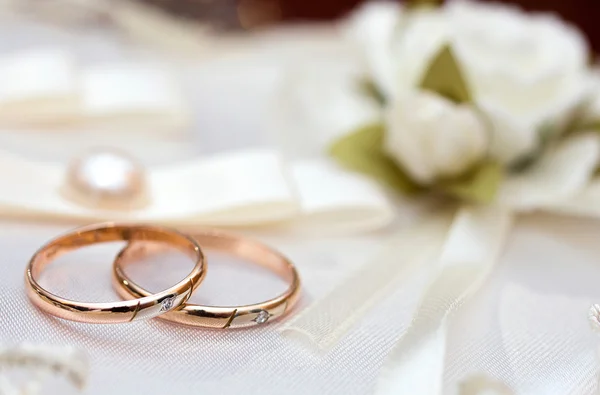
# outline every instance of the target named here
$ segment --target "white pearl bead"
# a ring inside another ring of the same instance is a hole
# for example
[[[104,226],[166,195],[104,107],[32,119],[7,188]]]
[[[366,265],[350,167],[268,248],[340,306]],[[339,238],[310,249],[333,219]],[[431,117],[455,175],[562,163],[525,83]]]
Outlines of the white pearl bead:
[[[69,198],[79,203],[97,208],[124,209],[138,208],[145,203],[147,197],[145,172],[142,166],[136,160],[125,153],[114,149],[97,149],[88,152],[81,156],[74,159],[68,166],[65,190]]]

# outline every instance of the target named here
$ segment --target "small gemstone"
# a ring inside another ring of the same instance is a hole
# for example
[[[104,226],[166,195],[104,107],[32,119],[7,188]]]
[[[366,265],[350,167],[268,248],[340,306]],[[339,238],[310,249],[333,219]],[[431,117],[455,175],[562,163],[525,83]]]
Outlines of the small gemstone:
[[[266,323],[270,316],[269,313],[265,310],[261,310],[257,315],[255,319],[254,320],[256,323],[261,324]]]
[[[172,309],[174,305],[175,300],[177,295],[176,295],[163,299],[163,301],[161,303],[161,307],[160,311],[168,311]]]

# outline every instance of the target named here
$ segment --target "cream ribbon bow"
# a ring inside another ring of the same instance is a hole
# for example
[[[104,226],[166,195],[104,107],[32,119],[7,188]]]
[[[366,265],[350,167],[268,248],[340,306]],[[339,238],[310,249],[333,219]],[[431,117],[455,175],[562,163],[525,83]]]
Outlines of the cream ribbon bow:
[[[130,221],[159,223],[190,228],[201,226],[255,226],[268,224],[296,231],[335,233],[361,232],[379,228],[391,222],[394,217],[393,207],[384,193],[369,179],[343,171],[330,162],[323,160],[284,161],[276,151],[268,149],[257,149],[225,153],[178,164],[147,169],[150,203],[139,210],[128,211],[91,209],[71,201],[60,192],[66,179],[66,165],[31,161],[7,152],[0,152],[0,215],[54,219],[58,218],[81,222],[88,221]]]
[[[591,194],[586,188],[595,188],[588,185],[600,157],[600,144],[594,135],[578,135],[570,138],[554,150],[548,153],[529,171],[505,182],[494,205],[483,207],[462,206],[449,222],[439,215],[394,238],[382,254],[340,285],[329,295],[293,318],[281,329],[285,332],[300,332],[309,337],[318,347],[330,347],[361,317],[361,312],[385,294],[385,290],[400,282],[412,268],[422,265],[433,265],[429,282],[421,296],[419,305],[408,328],[396,343],[383,367],[377,386],[376,395],[394,395],[398,394],[427,395],[441,394],[445,355],[447,317],[470,295],[477,291],[485,281],[496,263],[516,215],[533,210],[574,210],[571,201],[584,200]],[[310,317],[324,317],[323,313],[332,311],[332,303],[339,300],[354,301],[338,309],[331,320],[315,320]],[[367,279],[357,288],[358,278]],[[598,210],[592,207],[591,215]]]

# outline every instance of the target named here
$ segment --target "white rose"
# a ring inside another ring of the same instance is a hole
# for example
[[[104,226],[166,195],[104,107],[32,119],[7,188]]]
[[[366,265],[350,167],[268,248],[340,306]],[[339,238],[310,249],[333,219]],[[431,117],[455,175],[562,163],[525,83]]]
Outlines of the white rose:
[[[265,127],[271,137],[289,157],[308,157],[319,154],[335,141],[365,125],[381,122],[381,108],[372,100],[359,90],[359,77],[352,65],[356,63],[355,58],[341,57],[330,61],[317,61],[313,60],[309,63],[303,63],[290,70],[273,97],[269,119]]]
[[[540,128],[548,122],[557,123],[564,122],[572,109],[583,101],[587,94],[588,68],[588,46],[581,32],[553,16],[545,14],[527,14],[515,7],[470,1],[453,1],[440,8],[412,13],[410,19],[404,19],[392,33],[384,16],[372,13],[358,25],[359,15],[353,16],[354,26],[361,26],[363,42],[369,43],[364,37],[375,36],[384,37],[392,35],[393,45],[384,44],[389,48],[387,60],[377,51],[377,67],[370,67],[374,81],[394,87],[379,87],[395,96],[400,96],[417,86],[431,60],[443,45],[450,43],[465,75],[477,105],[488,115],[492,128],[491,155],[505,163],[512,162],[534,150],[538,141]],[[394,70],[394,77],[390,83],[388,73],[390,68]],[[372,56],[373,49],[365,49],[365,56]]]
[[[466,105],[458,105],[438,95],[423,91],[419,91],[397,99],[386,111],[386,132],[384,146],[389,155],[416,181],[424,185],[433,183],[440,178],[456,176],[470,169],[474,164],[485,156],[488,146],[488,137],[485,124],[471,107]]]
[[[362,52],[362,59],[364,67],[380,91],[387,96],[393,96],[395,88],[395,71],[390,56],[396,29],[399,23],[402,9],[399,3],[379,0],[365,3],[350,15],[345,27],[345,34],[357,47],[358,52]]]

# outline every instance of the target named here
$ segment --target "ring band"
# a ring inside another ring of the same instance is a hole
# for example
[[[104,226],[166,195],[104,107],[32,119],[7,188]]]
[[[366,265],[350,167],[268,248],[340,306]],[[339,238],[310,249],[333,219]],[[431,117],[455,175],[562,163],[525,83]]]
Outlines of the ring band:
[[[79,228],[55,239],[40,248],[31,258],[26,271],[26,288],[27,294],[32,303],[42,310],[57,317],[74,321],[90,323],[121,323],[154,317],[181,306],[190,297],[192,292],[201,282],[205,274],[204,256],[196,240],[177,231],[162,227],[142,225],[131,225],[107,223]],[[77,302],[59,297],[47,291],[38,284],[37,280],[44,267],[61,254],[88,245],[115,241],[154,241],[174,247],[189,255],[196,263],[190,274],[174,286],[155,294],[148,294],[133,300],[104,303],[95,303]]]
[[[290,261],[277,252],[258,242],[229,233],[217,230],[206,230],[193,234],[194,237],[202,247],[232,254],[261,265],[273,271],[290,283],[289,288],[282,294],[270,300],[260,303],[235,307],[224,307],[204,306],[187,303],[179,309],[160,316],[159,318],[187,325],[211,328],[245,327],[264,323],[282,316],[290,310],[299,298],[300,282],[296,269]],[[149,291],[136,284],[125,274],[123,268],[143,255],[156,252],[149,243],[131,243],[120,252],[115,260],[113,267],[113,277],[115,289],[123,298],[142,297],[150,295]]]

